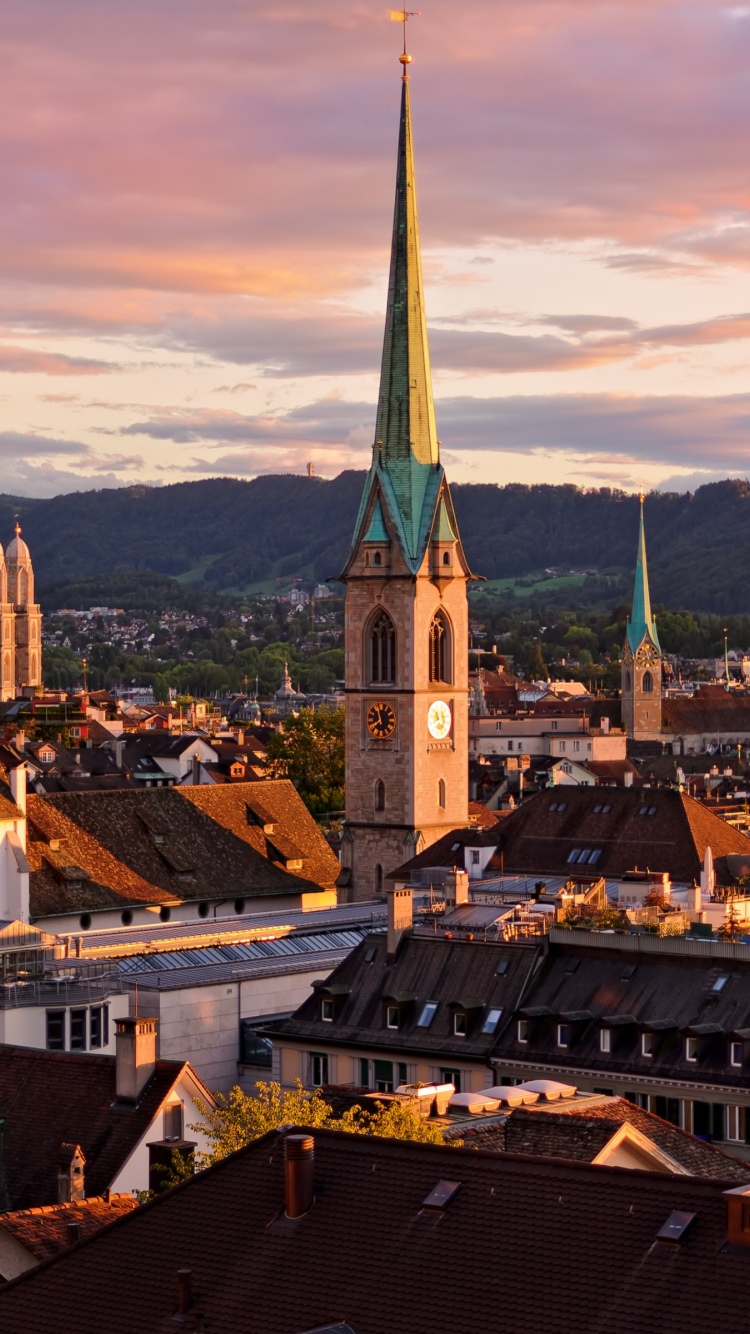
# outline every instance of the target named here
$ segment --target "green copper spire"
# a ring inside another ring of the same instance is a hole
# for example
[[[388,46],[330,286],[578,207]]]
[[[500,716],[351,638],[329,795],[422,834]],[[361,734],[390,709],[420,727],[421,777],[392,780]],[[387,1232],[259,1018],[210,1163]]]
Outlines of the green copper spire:
[[[388,298],[373,462],[380,464],[388,474],[399,510],[410,554],[416,557],[420,544],[422,511],[429,480],[439,462],[423,295],[410,108],[408,75],[403,75],[396,187]]]
[[[636,651],[646,636],[650,637],[660,655],[661,651],[655,621],[652,617],[647,566],[643,508],[645,495],[640,495],[640,527],[633,598],[631,614],[627,627],[627,636],[632,652]]]

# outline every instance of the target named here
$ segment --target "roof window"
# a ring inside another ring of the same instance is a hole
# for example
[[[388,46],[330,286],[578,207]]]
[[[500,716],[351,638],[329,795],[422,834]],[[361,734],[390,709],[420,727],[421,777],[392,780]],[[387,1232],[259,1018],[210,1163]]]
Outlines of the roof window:
[[[417,1027],[423,1028],[427,1028],[431,1025],[438,1007],[438,1003],[432,1002],[427,1002],[423,1007],[417,1022]]]
[[[568,863],[574,863],[578,861],[581,855],[582,849],[579,847],[574,847],[568,855],[567,860]]]
[[[640,817],[651,817],[657,814],[657,805],[648,805],[644,804],[639,808],[638,813]]]
[[[593,813],[598,814],[607,814],[611,812],[612,808],[612,803],[597,803],[593,809]]]
[[[491,1007],[488,1011],[482,1026],[481,1032],[488,1035],[494,1033],[502,1016],[503,1011],[501,1007]]]
[[[620,980],[627,981],[631,979],[635,973],[636,969],[636,965],[627,965],[623,970]]]
[[[685,1211],[677,1210],[672,1212],[666,1221],[656,1234],[657,1241],[671,1245],[679,1245],[688,1229],[696,1217],[696,1213]]]
[[[729,979],[728,975],[719,975],[715,980],[711,988],[711,994],[720,994],[724,989]]]
[[[422,1208],[435,1211],[443,1211],[454,1197],[460,1188],[461,1182],[445,1180],[440,1180],[433,1189],[425,1198],[422,1203]]]
[[[567,801],[556,801],[551,803],[549,807],[549,812],[560,812],[564,811],[567,807]]]

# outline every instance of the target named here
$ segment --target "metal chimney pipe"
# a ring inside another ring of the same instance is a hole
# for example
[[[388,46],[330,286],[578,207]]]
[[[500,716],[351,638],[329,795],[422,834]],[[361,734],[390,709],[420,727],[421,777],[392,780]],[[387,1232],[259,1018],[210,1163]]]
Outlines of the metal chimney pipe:
[[[309,1134],[286,1135],[284,1143],[285,1195],[285,1211],[288,1218],[299,1218],[308,1212],[314,1202],[314,1139]]]
[[[76,1244],[80,1239],[80,1223],[76,1221],[71,1221],[67,1223],[68,1243],[71,1245]]]
[[[182,1316],[187,1314],[192,1304],[192,1270],[188,1267],[179,1268],[177,1275],[178,1279],[178,1307],[177,1314]]]

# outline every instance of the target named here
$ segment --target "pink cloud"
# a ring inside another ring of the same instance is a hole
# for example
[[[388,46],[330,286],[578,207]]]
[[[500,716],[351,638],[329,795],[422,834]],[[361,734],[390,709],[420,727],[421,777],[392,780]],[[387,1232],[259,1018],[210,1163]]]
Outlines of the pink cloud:
[[[17,373],[32,373],[61,376],[102,375],[118,369],[115,365],[94,359],[67,356],[57,352],[48,352],[5,344],[0,346],[0,372]]]

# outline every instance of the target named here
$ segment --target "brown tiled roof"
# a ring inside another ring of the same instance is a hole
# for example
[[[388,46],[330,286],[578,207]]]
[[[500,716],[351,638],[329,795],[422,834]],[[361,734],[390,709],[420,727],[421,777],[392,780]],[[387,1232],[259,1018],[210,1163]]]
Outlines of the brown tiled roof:
[[[103,1197],[95,1197],[76,1202],[0,1213],[0,1228],[14,1238],[39,1262],[53,1257],[72,1244],[68,1228],[71,1223],[78,1224],[80,1231],[80,1240],[84,1239],[138,1207],[138,1202],[132,1194],[121,1193]]]
[[[116,1060],[115,1056],[56,1052],[0,1045],[0,1112],[5,1120],[5,1173],[11,1208],[20,1210],[57,1201],[57,1169],[61,1144],[80,1144],[86,1159],[85,1180],[87,1193],[98,1195],[107,1190],[150,1124],[184,1067],[183,1062],[159,1061],[135,1108],[116,1105]]]
[[[31,909],[33,916],[148,903],[170,904],[178,901],[302,893],[314,887],[332,888],[339,869],[338,862],[288,779],[259,783],[173,788],[58,793],[28,798]],[[285,869],[283,856],[270,845],[292,837],[304,864],[294,872]],[[253,815],[259,788],[276,824],[274,836],[267,838]],[[61,841],[57,852],[49,848],[50,838]],[[66,874],[66,868],[80,868],[82,875]]]
[[[750,695],[739,695],[725,690],[723,686],[713,687],[704,687],[692,697],[682,698],[665,698],[662,703],[662,731],[678,734],[688,734],[703,733],[714,736],[718,733],[743,735],[750,732]]]
[[[593,1161],[623,1124],[633,1126],[691,1175],[716,1180],[743,1183],[750,1181],[750,1168],[713,1145],[704,1142],[657,1116],[622,1098],[606,1097],[599,1099],[588,1099],[580,1105],[570,1102],[515,1109],[504,1118],[469,1126],[461,1125],[449,1134],[462,1139],[465,1147],[587,1162]]]
[[[415,1327],[441,1334],[467,1330],[575,1331],[579,1334],[663,1334],[676,1329],[682,1334],[746,1334],[750,1248],[725,1247],[726,1207],[720,1182],[550,1160],[467,1152],[454,1148],[315,1131],[315,1202],[292,1226],[283,1223],[283,1139],[274,1132],[0,1291],[0,1316],[4,1329],[54,1334],[69,1326],[79,1334],[161,1334],[174,1327],[178,1269],[191,1269],[194,1303],[183,1328],[249,1334],[295,1334],[345,1323],[357,1334],[413,1334]],[[656,1236],[676,1209],[692,1216],[678,1243],[659,1243]],[[459,1184],[444,1208],[433,1211],[422,1205],[441,1180]]]

